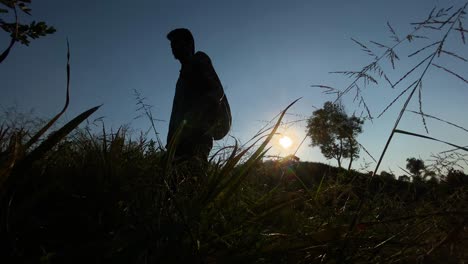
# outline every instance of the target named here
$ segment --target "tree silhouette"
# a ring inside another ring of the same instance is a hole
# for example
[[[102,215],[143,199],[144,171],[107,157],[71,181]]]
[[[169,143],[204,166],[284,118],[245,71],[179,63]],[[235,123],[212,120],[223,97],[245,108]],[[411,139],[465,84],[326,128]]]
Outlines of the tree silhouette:
[[[425,165],[423,160],[412,157],[413,158],[407,158],[407,162],[406,167],[409,171],[411,173],[415,176],[417,177],[421,177],[422,175],[422,173],[425,169]]]
[[[342,106],[329,101],[324,104],[323,108],[314,111],[312,116],[307,120],[307,134],[312,140],[311,146],[319,146],[323,155],[328,159],[336,159],[340,168],[341,166],[341,161],[346,158],[350,158],[349,169],[351,166],[353,159],[359,157],[359,145],[356,139],[357,135],[362,132],[362,127],[363,121],[359,118],[355,116],[348,117]]]
[[[13,13],[14,17],[14,21],[8,22],[1,18],[0,19],[0,28],[4,31],[10,34],[11,39],[9,44],[7,48],[0,54],[0,63],[5,60],[15,43],[19,42],[24,45],[28,46],[31,40],[32,39],[36,39],[42,36],[54,33],[56,30],[54,27],[48,26],[45,22],[41,21],[39,22],[33,21],[28,24],[22,23],[20,21],[20,17],[18,11],[19,9],[23,13],[31,16],[31,9],[29,6],[32,0],[0,0],[0,14],[4,14]]]

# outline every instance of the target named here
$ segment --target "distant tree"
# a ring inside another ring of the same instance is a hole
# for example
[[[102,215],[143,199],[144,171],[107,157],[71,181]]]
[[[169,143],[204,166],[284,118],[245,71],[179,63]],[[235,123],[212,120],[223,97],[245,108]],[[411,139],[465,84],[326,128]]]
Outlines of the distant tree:
[[[339,167],[343,167],[341,165],[342,159],[350,158],[349,168],[350,170],[353,159],[360,157],[359,156],[359,145],[356,139],[357,135],[362,132],[362,128],[363,120],[355,116],[348,117],[348,116],[341,105],[330,102],[326,102],[322,109],[315,110],[307,122],[307,134],[312,140],[311,146],[319,146],[323,155],[328,159],[336,159]]]
[[[410,182],[408,181],[410,181],[410,177],[406,175],[402,175],[398,177],[398,181]]]
[[[22,23],[20,20],[20,15],[18,11],[31,16],[31,9],[29,6],[32,0],[0,0],[0,15],[5,16],[12,15],[12,21],[8,22],[1,18],[0,19],[0,28],[4,31],[10,34],[10,42],[7,47],[0,55],[0,63],[7,57],[11,49],[16,42],[19,42],[24,45],[29,45],[31,39],[35,39],[45,35],[54,33],[56,31],[54,27],[48,26],[45,22],[41,21],[39,22],[33,21],[27,24]]]
[[[395,175],[394,175],[391,173],[385,171],[381,171],[380,176],[382,179],[389,180],[393,180],[395,179]]]
[[[450,168],[447,174],[443,179],[448,185],[455,187],[459,187],[468,184],[468,175],[463,172],[463,171],[455,169],[452,168],[451,170]]]
[[[422,173],[425,169],[425,165],[423,160],[412,157],[413,158],[407,158],[407,162],[406,167],[409,171],[411,173],[415,176],[417,177],[421,177],[422,175]]]

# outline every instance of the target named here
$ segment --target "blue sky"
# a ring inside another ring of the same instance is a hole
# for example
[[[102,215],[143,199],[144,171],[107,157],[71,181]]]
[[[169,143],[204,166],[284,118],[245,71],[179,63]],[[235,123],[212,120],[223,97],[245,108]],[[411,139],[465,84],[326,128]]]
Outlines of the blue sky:
[[[188,27],[195,37],[196,49],[206,52],[211,58],[225,89],[232,108],[233,124],[231,135],[245,142],[294,99],[303,97],[290,111],[289,120],[302,119],[311,115],[315,107],[321,107],[325,101],[334,100],[334,96],[323,94],[319,89],[309,87],[315,83],[343,88],[352,81],[340,75],[328,74],[332,71],[358,70],[371,60],[350,38],[355,38],[367,44],[372,40],[391,45],[392,41],[386,23],[390,22],[394,29],[403,37],[413,29],[409,23],[422,21],[434,7],[461,6],[467,1],[405,0],[386,1],[382,0],[278,1],[123,1],[119,0],[81,1],[33,0],[33,19],[43,20],[57,29],[56,34],[33,41],[29,47],[16,45],[7,59],[0,67],[1,90],[0,105],[3,109],[13,105],[24,111],[32,109],[39,117],[49,117],[60,110],[63,104],[66,79],[66,37],[71,41],[71,104],[64,121],[95,105],[104,104],[94,117],[103,116],[107,126],[116,128],[123,124],[130,124],[135,130],[147,130],[150,125],[146,118],[135,119],[138,114],[133,89],[138,90],[153,107],[153,117],[167,121],[155,123],[165,142],[173,95],[180,65],[172,56],[166,35],[172,28]],[[427,113],[468,127],[467,111],[468,85],[454,77],[432,68],[424,81],[423,103]],[[399,175],[407,157],[429,158],[430,154],[451,148],[438,143],[397,134],[380,169],[392,169]],[[399,101],[383,117],[366,123],[359,140],[376,159],[383,148],[403,101]],[[373,114],[377,115],[405,86],[393,90],[382,83],[366,90],[364,96]],[[460,145],[467,145],[467,133],[444,124],[428,120],[430,135]],[[394,82],[416,62],[405,57],[416,49],[404,44],[399,54],[402,59],[395,70],[387,69]],[[310,148],[308,138],[297,154],[303,160],[326,162],[335,165],[335,160],[325,161],[318,148]],[[424,128],[419,117],[407,112],[399,128],[423,134]],[[291,136],[297,146],[304,136],[306,124],[302,122],[281,131]],[[450,39],[451,49],[466,57],[468,53],[468,45],[462,45],[459,36]],[[441,63],[467,77],[466,64],[441,59]],[[347,112],[361,113],[360,109],[349,96],[343,99]],[[271,154],[290,154],[294,147],[285,151],[275,142]],[[7,47],[8,35],[0,34],[0,43]],[[418,110],[416,96],[408,108]],[[354,166],[358,170],[364,162],[361,158]],[[366,161],[372,160],[362,153]]]

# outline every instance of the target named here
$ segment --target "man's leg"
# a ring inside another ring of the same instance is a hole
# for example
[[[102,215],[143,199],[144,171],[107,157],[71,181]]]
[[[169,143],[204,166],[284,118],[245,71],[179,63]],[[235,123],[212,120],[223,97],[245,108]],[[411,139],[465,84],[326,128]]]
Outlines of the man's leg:
[[[177,147],[174,159],[175,167],[176,171],[176,179],[173,179],[178,183],[187,182],[194,183],[198,182],[206,177],[206,172],[208,168],[208,157],[213,145],[213,138],[204,136],[206,137],[193,137],[193,140],[190,141],[186,140],[182,141]]]

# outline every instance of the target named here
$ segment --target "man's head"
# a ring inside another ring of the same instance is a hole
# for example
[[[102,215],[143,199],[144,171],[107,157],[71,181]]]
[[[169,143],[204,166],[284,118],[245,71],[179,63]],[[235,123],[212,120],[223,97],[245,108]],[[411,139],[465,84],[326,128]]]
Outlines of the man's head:
[[[184,28],[175,29],[168,33],[167,38],[171,43],[172,52],[175,58],[180,61],[183,62],[192,56],[195,52],[194,38],[189,30]]]

